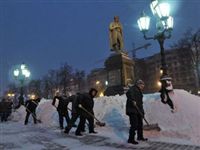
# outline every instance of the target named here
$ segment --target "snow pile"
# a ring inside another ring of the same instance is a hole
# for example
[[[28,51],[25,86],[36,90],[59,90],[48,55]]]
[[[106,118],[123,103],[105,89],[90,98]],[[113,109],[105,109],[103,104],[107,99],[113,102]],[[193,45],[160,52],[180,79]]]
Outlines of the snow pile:
[[[144,106],[146,119],[151,123],[158,123],[162,130],[161,132],[145,132],[146,136],[153,139],[162,139],[163,137],[172,139],[173,138],[186,140],[191,142],[191,144],[196,144],[200,145],[200,98],[187,92],[183,90],[174,90],[174,94],[170,95],[177,109],[178,112],[172,113],[169,106],[163,104],[160,100],[159,93],[149,94],[144,95]],[[106,128],[102,128],[101,130],[105,130],[107,132],[114,131],[116,136],[123,136],[122,133],[123,129],[126,134],[125,138],[127,138],[129,125],[129,120],[125,113],[126,96],[124,95],[121,96],[117,95],[115,96],[95,98],[95,104],[94,109],[95,115],[99,120],[106,123]],[[42,126],[47,127],[58,127],[58,117],[57,113],[56,108],[51,105],[52,100],[48,100],[42,99],[37,110],[37,115],[40,120],[42,120]],[[25,115],[25,111],[23,106],[14,113],[14,120],[24,121]]]
[[[37,119],[41,120],[42,121],[42,125],[46,127],[50,127],[57,126],[58,124],[58,115],[55,107],[53,107],[51,103],[52,103],[52,100],[42,99],[41,100],[38,107],[37,108],[36,113]],[[18,109],[12,113],[12,117],[14,121],[19,121],[24,122],[26,114],[26,111],[24,106],[23,105]],[[33,121],[32,116],[29,117],[29,122],[32,123]]]
[[[144,95],[144,106],[146,119],[151,123],[158,123],[162,130],[161,132],[156,134],[151,132],[152,133],[146,133],[148,136],[153,137],[151,134],[161,137],[167,137],[178,138],[191,141],[192,143],[200,145],[200,97],[191,94],[183,90],[174,90],[174,94],[171,94],[171,98],[176,108],[177,109],[175,113],[172,113],[169,106],[164,104],[160,100],[159,93],[149,94]],[[114,126],[112,127],[121,126],[122,128],[125,126],[129,126],[128,118],[125,114],[126,95],[122,95],[124,96],[102,97],[97,99],[95,107],[95,113],[97,117],[107,122],[109,126]]]

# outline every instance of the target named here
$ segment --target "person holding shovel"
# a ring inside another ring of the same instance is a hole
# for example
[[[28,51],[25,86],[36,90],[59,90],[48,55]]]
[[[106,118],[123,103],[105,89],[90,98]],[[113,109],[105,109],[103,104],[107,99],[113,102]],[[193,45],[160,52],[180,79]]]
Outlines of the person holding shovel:
[[[94,114],[93,108],[94,106],[94,102],[93,98],[96,96],[98,91],[96,89],[92,88],[91,88],[89,92],[90,93],[84,93],[80,95],[79,96],[77,103],[77,106],[76,106],[78,114],[80,114],[80,120],[79,124],[75,133],[78,136],[82,136],[81,132],[85,125],[86,120],[88,121],[89,125],[89,133],[96,133],[98,132],[94,131],[94,116],[93,118]],[[89,114],[93,114],[93,116],[91,115]]]
[[[26,109],[27,114],[26,115],[24,125],[27,125],[28,124],[28,120],[31,113],[34,121],[34,124],[38,123],[36,122],[39,121],[36,117],[36,109],[40,101],[40,98],[35,98],[37,99],[33,99],[27,100],[24,106]]]
[[[137,132],[137,140],[140,141],[147,141],[148,139],[143,137],[143,118],[144,114],[143,103],[143,95],[142,90],[143,90],[145,85],[143,81],[140,79],[138,80],[137,80],[133,86],[128,90],[126,94],[127,98],[126,107],[126,113],[129,117],[131,128],[130,126],[129,134],[128,143],[134,144],[138,144],[138,143],[135,139],[136,130]]]
[[[77,127],[75,123],[78,118],[80,118],[80,114],[77,112],[78,104],[78,99],[80,98],[81,94],[79,93],[76,94],[68,97],[68,101],[71,102],[72,102],[72,107],[70,111],[71,111],[71,113],[72,117],[71,117],[69,122],[65,128],[64,133],[68,134],[72,127]],[[85,127],[83,125],[82,131],[81,129],[82,132],[85,131]]]
[[[69,124],[70,118],[68,112],[68,107],[69,101],[62,96],[61,97],[59,93],[56,93],[56,96],[53,98],[52,105],[56,107],[58,112],[59,120],[60,129],[64,129],[63,124],[63,119],[64,121],[63,116],[66,120],[67,124]],[[58,100],[58,104],[57,108],[55,105],[57,99]]]

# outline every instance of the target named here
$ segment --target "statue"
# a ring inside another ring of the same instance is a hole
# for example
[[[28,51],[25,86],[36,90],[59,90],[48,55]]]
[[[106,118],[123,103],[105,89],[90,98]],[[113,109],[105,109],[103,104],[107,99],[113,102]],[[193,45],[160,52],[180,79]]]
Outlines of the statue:
[[[122,25],[119,21],[119,17],[118,16],[114,16],[114,21],[110,23],[109,30],[109,35],[110,43],[111,51],[120,52],[118,53],[123,52],[123,46],[124,48],[123,39]]]

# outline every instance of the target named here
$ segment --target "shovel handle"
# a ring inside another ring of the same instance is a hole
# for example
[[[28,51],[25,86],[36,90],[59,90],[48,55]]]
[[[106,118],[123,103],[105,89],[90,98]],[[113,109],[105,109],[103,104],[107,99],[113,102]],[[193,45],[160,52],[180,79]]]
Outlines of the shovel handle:
[[[145,121],[148,126],[149,124],[142,112],[140,111],[136,103],[133,102],[133,104],[138,112],[144,120]]]
[[[93,114],[88,111],[80,104],[79,103],[78,107],[85,111],[87,113],[97,121],[100,122]]]

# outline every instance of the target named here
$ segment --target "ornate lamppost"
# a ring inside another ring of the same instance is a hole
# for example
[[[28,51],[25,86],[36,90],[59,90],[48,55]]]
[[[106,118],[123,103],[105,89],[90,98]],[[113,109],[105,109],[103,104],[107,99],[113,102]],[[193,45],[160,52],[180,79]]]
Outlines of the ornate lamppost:
[[[168,76],[168,69],[166,63],[164,47],[164,42],[165,40],[170,38],[173,27],[173,19],[170,15],[170,5],[163,0],[151,0],[150,8],[151,8],[153,14],[156,18],[157,20],[156,25],[157,33],[152,37],[147,37],[147,35],[146,35],[149,29],[150,22],[150,18],[144,14],[144,11],[141,16],[138,20],[138,25],[140,30],[143,34],[144,35],[144,39],[148,40],[153,39],[153,40],[157,40],[160,46],[161,64],[161,69],[162,75],[160,76],[161,86],[160,92],[161,102],[165,103],[163,104],[168,104],[172,110],[172,112],[175,112],[175,108],[173,103],[168,93],[173,90],[173,87],[171,81],[172,78]]]
[[[138,25],[140,30],[143,34],[144,35],[144,39],[148,40],[153,39],[153,40],[157,40],[160,46],[161,62],[161,66],[162,74],[160,78],[160,80],[161,80],[167,76],[169,77],[168,75],[166,62],[164,48],[164,42],[165,40],[170,38],[173,27],[173,18],[169,15],[170,13],[170,5],[162,0],[151,0],[150,8],[151,8],[153,14],[156,18],[157,20],[156,25],[157,33],[152,37],[147,37],[147,35],[146,35],[149,29],[150,21],[150,17],[149,17],[143,12],[138,20]]]
[[[18,108],[21,106],[19,105],[24,105],[24,96],[23,98],[24,92],[24,82],[29,78],[31,74],[27,66],[27,64],[26,66],[23,62],[20,66],[15,69],[13,73],[16,80],[20,82],[20,93],[19,100],[19,104]]]

